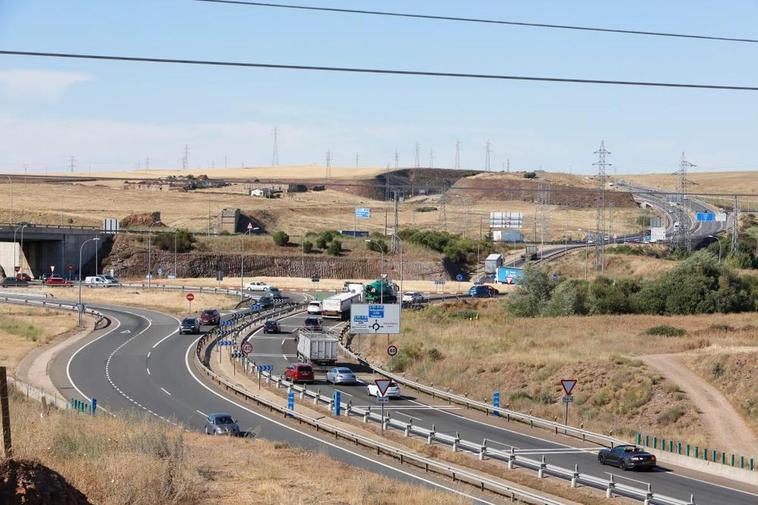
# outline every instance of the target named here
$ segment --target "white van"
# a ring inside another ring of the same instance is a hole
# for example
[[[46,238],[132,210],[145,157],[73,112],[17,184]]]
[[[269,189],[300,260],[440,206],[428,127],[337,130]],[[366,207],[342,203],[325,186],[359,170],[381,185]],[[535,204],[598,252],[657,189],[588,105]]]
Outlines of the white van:
[[[111,283],[103,276],[97,275],[99,276],[89,276],[85,277],[84,284],[90,287],[108,287]]]
[[[322,310],[322,305],[321,301],[312,301],[308,304],[307,309],[307,313],[310,314],[321,314]]]

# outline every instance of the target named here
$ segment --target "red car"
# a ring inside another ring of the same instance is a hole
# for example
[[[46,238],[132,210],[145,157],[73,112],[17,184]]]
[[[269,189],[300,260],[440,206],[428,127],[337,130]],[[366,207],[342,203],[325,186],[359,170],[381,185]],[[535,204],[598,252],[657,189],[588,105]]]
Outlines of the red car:
[[[51,286],[72,286],[74,282],[67,280],[60,276],[56,275],[51,275],[45,282],[46,285]]]
[[[202,312],[200,318],[200,325],[207,326],[218,326],[220,323],[221,316],[219,311],[215,309],[207,309]]]
[[[292,381],[293,383],[298,382],[307,382],[311,383],[314,382],[314,373],[312,368],[310,365],[303,363],[296,363],[286,367],[284,375],[285,379]]]

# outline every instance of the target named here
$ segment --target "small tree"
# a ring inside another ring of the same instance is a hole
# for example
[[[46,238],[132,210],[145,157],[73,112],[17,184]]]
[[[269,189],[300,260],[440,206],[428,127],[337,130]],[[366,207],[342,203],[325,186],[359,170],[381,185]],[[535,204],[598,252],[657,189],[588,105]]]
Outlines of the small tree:
[[[321,236],[317,238],[316,242],[316,246],[320,249],[326,249],[327,245],[327,241],[325,237]]]
[[[328,253],[333,256],[338,256],[341,254],[342,250],[342,242],[338,240],[332,240],[332,241],[329,245],[328,249]]]
[[[535,179],[537,176],[536,172],[532,171],[528,171],[530,172],[525,172],[523,175],[524,178],[529,179]]]
[[[366,242],[367,248],[372,251],[387,254],[388,252],[388,247],[385,241],[381,239],[371,239]]]
[[[282,231],[278,231],[273,234],[273,240],[276,245],[282,247],[287,246],[289,242],[290,237],[286,232]]]
[[[303,251],[306,255],[312,252],[313,248],[313,243],[310,241],[305,240],[302,245]]]

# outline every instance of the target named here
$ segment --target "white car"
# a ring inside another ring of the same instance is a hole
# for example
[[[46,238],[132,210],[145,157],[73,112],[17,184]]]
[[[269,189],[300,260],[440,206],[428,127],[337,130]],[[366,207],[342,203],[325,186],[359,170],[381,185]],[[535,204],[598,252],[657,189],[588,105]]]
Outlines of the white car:
[[[89,276],[85,277],[84,284],[89,287],[105,287],[111,284],[104,276],[97,275],[99,276]]]
[[[320,301],[312,301],[308,304],[307,309],[307,313],[310,314],[321,314],[322,310],[322,306]]]
[[[386,391],[384,397],[391,398],[400,398],[400,391],[398,386],[395,382],[391,382]],[[377,397],[380,396],[378,386],[374,383],[369,383],[367,386],[369,396],[373,396]]]
[[[412,303],[421,303],[425,301],[423,294],[413,291],[408,291],[402,294],[401,302]]]
[[[273,286],[261,281],[253,281],[246,284],[245,289],[248,291],[254,291],[261,292],[270,290]]]

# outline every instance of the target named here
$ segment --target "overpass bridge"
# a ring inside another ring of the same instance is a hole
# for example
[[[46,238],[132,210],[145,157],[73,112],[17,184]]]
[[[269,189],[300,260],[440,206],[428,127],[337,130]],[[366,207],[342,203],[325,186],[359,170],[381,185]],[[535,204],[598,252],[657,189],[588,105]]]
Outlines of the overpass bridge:
[[[101,229],[93,227],[71,226],[39,225],[27,223],[0,223],[0,264],[8,276],[13,276],[14,266],[22,266],[22,270],[36,277],[50,270],[51,265],[55,266],[55,272],[64,276],[68,275],[68,267],[71,267],[72,275],[77,275],[79,268],[79,254],[81,245],[87,240],[96,237],[100,237],[100,241],[89,243],[82,252],[82,275],[90,275],[94,273],[96,248],[98,253],[98,260],[103,257],[103,253],[111,248],[111,235],[105,234]]]

